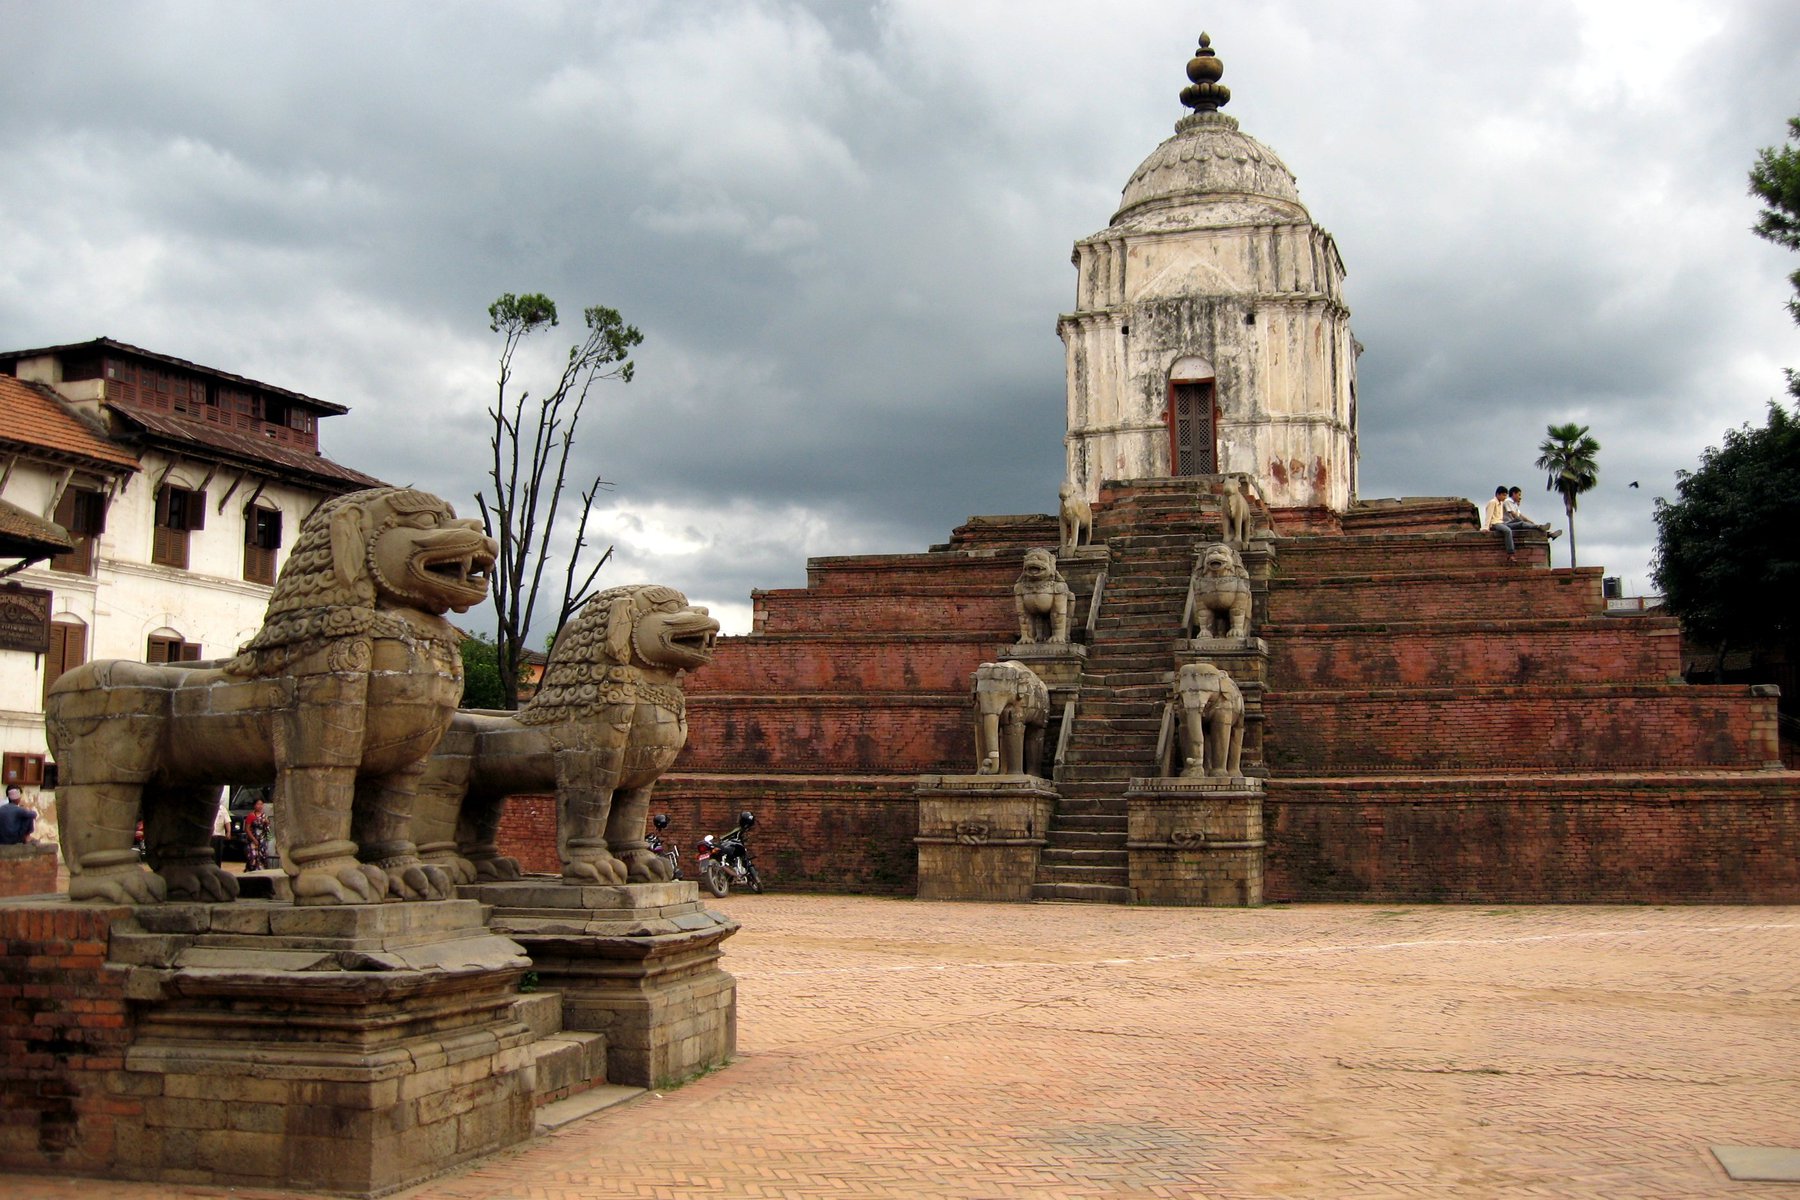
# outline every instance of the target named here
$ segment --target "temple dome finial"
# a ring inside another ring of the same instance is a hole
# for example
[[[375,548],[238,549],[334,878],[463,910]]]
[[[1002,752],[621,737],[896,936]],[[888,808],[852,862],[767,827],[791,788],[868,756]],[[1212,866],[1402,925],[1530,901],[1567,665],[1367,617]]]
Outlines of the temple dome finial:
[[[1186,72],[1191,84],[1180,92],[1181,104],[1197,112],[1215,112],[1230,101],[1231,90],[1218,82],[1223,73],[1223,62],[1212,49],[1209,35],[1202,31],[1195,55],[1187,62]]]

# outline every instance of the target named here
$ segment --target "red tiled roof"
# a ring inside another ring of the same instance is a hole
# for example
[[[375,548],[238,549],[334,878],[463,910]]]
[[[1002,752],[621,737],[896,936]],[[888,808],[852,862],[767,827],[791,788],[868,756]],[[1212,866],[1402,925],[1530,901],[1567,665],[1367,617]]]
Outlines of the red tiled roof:
[[[0,352],[0,360],[7,360],[59,354],[99,347],[106,347],[125,353],[262,390],[291,399],[325,412],[343,414],[349,411],[347,407],[286,389],[175,357],[151,351],[106,337],[101,337],[89,341],[55,346]]]
[[[383,486],[383,481],[318,455],[259,438],[222,429],[176,415],[118,401],[108,401],[106,407],[141,429],[150,439],[195,454],[195,445],[204,448],[198,451],[290,475],[304,475],[331,484],[356,488]]]
[[[124,448],[113,443],[68,410],[51,389],[43,385],[0,374],[0,441],[69,455],[117,468],[137,469],[140,465],[137,457]]]
[[[64,553],[72,549],[72,543],[62,527],[38,516],[10,502],[0,499],[0,557],[39,556],[49,553]]]

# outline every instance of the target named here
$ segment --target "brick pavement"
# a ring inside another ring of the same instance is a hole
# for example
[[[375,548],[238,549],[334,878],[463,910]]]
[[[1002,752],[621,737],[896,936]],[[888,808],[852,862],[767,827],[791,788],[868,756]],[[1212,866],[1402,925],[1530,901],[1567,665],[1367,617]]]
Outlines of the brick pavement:
[[[1252,911],[948,904],[866,898],[735,895],[719,903],[745,924],[726,955],[740,982],[740,1061],[683,1088],[616,1108],[404,1194],[405,1200],[569,1200],[602,1197],[1504,1197],[1743,1197],[1800,1200],[1800,1185],[1731,1183],[1707,1151],[1710,1143],[1800,1145],[1800,908],[1408,908],[1277,906]],[[14,1177],[0,1182],[0,1195],[56,1200],[269,1197],[263,1192]]]

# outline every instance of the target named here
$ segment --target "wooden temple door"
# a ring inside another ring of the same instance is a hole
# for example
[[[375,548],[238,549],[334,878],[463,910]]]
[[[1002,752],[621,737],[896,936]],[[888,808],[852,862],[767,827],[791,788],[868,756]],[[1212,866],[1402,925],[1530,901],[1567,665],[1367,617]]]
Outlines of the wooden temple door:
[[[1168,414],[1170,438],[1170,473],[1174,476],[1211,475],[1218,471],[1215,395],[1213,381],[1198,382],[1176,382],[1171,384]]]

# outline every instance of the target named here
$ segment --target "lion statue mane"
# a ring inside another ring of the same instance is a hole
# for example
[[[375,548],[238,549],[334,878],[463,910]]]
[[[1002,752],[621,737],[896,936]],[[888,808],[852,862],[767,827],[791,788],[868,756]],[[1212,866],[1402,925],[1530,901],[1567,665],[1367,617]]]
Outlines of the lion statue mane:
[[[238,881],[214,864],[210,838],[222,785],[273,783],[281,858],[298,904],[366,903],[388,899],[436,899],[451,894],[447,876],[421,862],[409,832],[413,793],[425,759],[447,727],[462,690],[460,635],[442,615],[483,601],[497,547],[474,521],[460,520],[441,499],[411,488],[376,488],[331,498],[307,517],[279,576],[260,631],[230,661],[180,665],[114,660],[92,662],[63,674],[45,704],[49,740],[59,768],[60,836],[73,899],[152,904],[171,896],[210,901],[235,899]],[[133,847],[134,827],[143,820],[148,871]]]
[[[1196,567],[1191,577],[1188,625],[1195,637],[1215,637],[1248,638],[1252,607],[1252,596],[1248,573],[1236,549],[1226,543],[1214,543],[1200,548]]]
[[[429,763],[413,825],[423,857],[462,883],[520,878],[518,861],[500,854],[495,841],[507,795],[554,790],[557,802],[558,848],[564,881],[574,884],[657,882],[672,878],[671,864],[647,848],[645,832],[653,785],[684,748],[687,731],[682,675],[709,663],[720,624],[680,592],[661,585],[631,585],[600,592],[557,634],[539,691],[518,713],[460,711]]]

